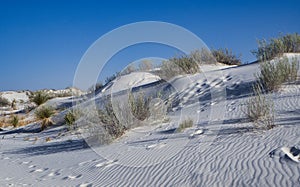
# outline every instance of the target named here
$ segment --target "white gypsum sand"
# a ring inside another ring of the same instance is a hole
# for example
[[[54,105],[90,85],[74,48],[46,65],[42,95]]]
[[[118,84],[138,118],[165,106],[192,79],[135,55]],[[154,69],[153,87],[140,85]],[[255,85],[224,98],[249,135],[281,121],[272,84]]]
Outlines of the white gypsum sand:
[[[170,120],[149,126],[144,126],[129,130],[120,138],[108,145],[89,147],[81,136],[75,131],[66,131],[66,127],[63,123],[63,119],[67,105],[63,103],[70,103],[70,98],[56,98],[47,102],[58,108],[58,114],[53,118],[57,123],[41,132],[36,132],[40,124],[36,122],[9,130],[0,131],[0,162],[1,166],[0,177],[0,186],[23,186],[27,185],[40,186],[298,186],[300,175],[299,171],[300,165],[286,158],[285,154],[289,155],[291,146],[300,146],[299,110],[300,102],[300,87],[299,83],[283,85],[280,91],[270,95],[275,102],[276,122],[276,127],[269,130],[259,130],[253,129],[253,123],[247,120],[243,111],[245,102],[250,96],[251,83],[256,79],[254,75],[259,69],[259,63],[255,63],[246,65],[217,70],[191,75],[182,76],[172,79],[169,83],[176,88],[176,93],[173,98],[179,101],[168,114]],[[160,79],[150,74],[140,72],[137,74],[130,74],[119,78],[120,85],[114,85],[95,96],[98,101],[112,89],[115,92],[121,92],[133,86],[144,86]],[[179,122],[189,118],[193,120],[193,126],[176,133]],[[217,93],[223,87],[226,91],[226,97],[215,95],[215,100],[211,99],[211,91]],[[146,92],[156,91],[159,87],[155,86],[142,90]],[[34,110],[27,115],[28,119],[34,116]],[[82,104],[87,103],[96,98],[92,98]]]

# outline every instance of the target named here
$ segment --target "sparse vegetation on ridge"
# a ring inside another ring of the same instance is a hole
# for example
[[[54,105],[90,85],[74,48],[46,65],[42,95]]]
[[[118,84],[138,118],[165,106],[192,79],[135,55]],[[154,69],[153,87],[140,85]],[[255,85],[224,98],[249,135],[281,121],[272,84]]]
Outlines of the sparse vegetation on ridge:
[[[225,48],[223,49],[221,48],[217,50],[212,50],[212,54],[215,58],[217,62],[229,65],[241,65],[242,63],[240,59],[240,56],[237,56],[233,54],[232,50],[227,49],[229,48]]]
[[[48,100],[50,99],[49,94],[45,93],[47,92],[41,91],[36,91],[38,92],[34,92],[30,97],[31,101],[35,103],[38,106],[44,103]]]
[[[299,67],[299,64],[296,58],[291,60],[290,62],[288,58],[284,58],[280,59],[277,59],[272,62],[261,62],[260,65],[260,72],[256,75],[258,80],[259,80],[263,87],[266,91],[277,91],[283,83],[296,81]]]
[[[297,33],[293,33],[295,34],[290,34],[282,35],[277,38],[271,38],[268,42],[266,39],[258,40],[258,48],[257,50],[253,50],[252,53],[256,56],[258,60],[263,61],[265,61],[273,59],[273,58],[282,56],[285,53],[299,53],[300,51],[300,35]]]

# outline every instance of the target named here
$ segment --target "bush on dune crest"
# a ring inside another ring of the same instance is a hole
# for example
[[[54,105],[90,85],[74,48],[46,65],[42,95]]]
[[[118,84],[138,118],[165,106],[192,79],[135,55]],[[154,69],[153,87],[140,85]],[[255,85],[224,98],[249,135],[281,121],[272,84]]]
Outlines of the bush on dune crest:
[[[273,62],[261,62],[260,67],[260,74],[256,75],[258,79],[261,83],[263,87],[266,91],[278,91],[280,87],[283,83],[296,81],[298,72],[299,66],[297,59],[293,59],[292,58],[291,63],[288,58],[284,58],[282,59],[278,59]]]
[[[223,48],[225,49],[212,50],[212,53],[214,57],[215,57],[217,62],[229,65],[240,65],[242,64],[240,58],[240,56],[237,57],[237,56],[232,53],[232,51],[227,48]]]
[[[43,91],[38,91],[34,93],[32,93],[34,94],[30,96],[31,101],[35,103],[35,104],[39,106],[40,105],[44,103],[50,99],[49,95],[45,92]]]
[[[291,34],[281,35],[281,36],[277,38],[273,38],[269,41],[265,40],[266,39],[258,40],[258,48],[257,50],[253,50],[252,53],[256,56],[258,60],[263,61],[271,60],[272,59],[276,57],[279,57],[283,55],[283,53],[299,53],[300,51],[300,35],[297,33],[293,33],[295,34]]]

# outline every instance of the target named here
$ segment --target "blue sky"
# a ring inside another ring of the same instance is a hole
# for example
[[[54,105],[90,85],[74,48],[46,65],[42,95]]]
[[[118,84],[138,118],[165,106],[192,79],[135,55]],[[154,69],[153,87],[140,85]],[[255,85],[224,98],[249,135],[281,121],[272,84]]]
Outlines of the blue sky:
[[[76,68],[81,58],[90,45],[105,33],[123,25],[140,21],[163,21],[179,25],[193,32],[206,43],[208,47],[218,48],[223,47],[231,48],[235,54],[242,54],[242,61],[250,62],[256,59],[249,51],[257,47],[256,39],[276,37],[280,33],[289,33],[300,32],[299,18],[300,14],[300,2],[296,0],[274,1],[225,1],[161,0],[152,0],[146,1],[136,0],[118,1],[114,0],[92,1],[51,0],[36,1],[26,0],[22,1],[8,0],[0,0],[0,61],[1,65],[0,72],[0,90],[14,90],[52,88],[58,89],[72,86],[73,79]],[[131,47],[118,53],[105,68],[102,78],[122,69],[128,63],[137,59],[149,56],[156,56],[167,58],[175,56],[176,50],[149,44]]]

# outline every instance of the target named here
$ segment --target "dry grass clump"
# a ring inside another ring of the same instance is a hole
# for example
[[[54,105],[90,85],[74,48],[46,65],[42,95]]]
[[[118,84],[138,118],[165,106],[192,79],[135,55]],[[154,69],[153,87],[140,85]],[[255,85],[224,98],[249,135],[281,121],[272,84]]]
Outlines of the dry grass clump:
[[[256,75],[258,79],[261,83],[264,89],[268,91],[278,91],[280,87],[283,83],[296,81],[299,67],[299,64],[296,58],[292,59],[291,63],[288,58],[281,58],[283,59],[278,59],[273,62],[261,62],[260,67],[260,74]]]
[[[250,121],[254,122],[255,127],[260,128],[267,129],[265,130],[270,129],[274,127],[275,125],[274,123],[275,119],[274,104],[273,100],[266,95],[261,84],[259,83],[258,83],[253,86],[253,91],[254,93],[252,97],[247,100],[246,105],[246,111],[244,112],[250,120]]]
[[[150,115],[150,111],[149,104],[151,99],[150,97],[146,97],[144,93],[143,92],[139,92],[137,96],[134,96],[132,92],[130,92],[128,97],[129,106],[134,117],[141,121],[143,121],[149,117]]]
[[[299,53],[300,51],[300,36],[297,32],[293,34],[288,34],[279,36],[281,37],[276,38],[272,38],[272,39],[268,41],[264,39],[258,41],[258,49],[251,52],[261,61],[265,61],[273,59],[273,58],[282,56],[285,53]]]
[[[180,123],[179,127],[176,129],[176,132],[182,132],[184,129],[189,128],[193,126],[194,122],[191,118],[187,118],[189,119],[186,119]]]
[[[231,52],[233,51],[227,48],[221,49],[223,48],[216,50],[212,50],[212,53],[214,57],[215,57],[217,62],[229,65],[241,65],[242,63],[240,57],[241,56],[237,56]]]

